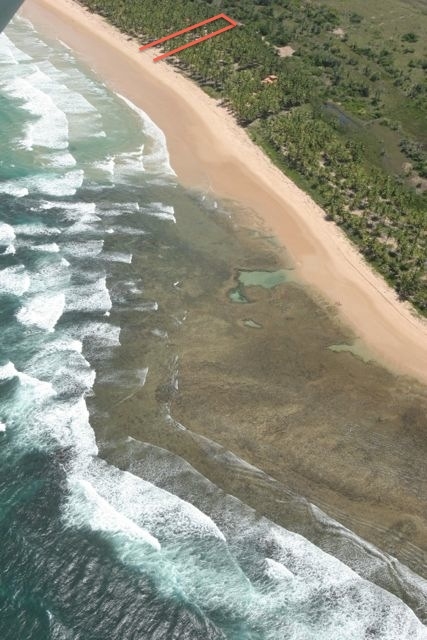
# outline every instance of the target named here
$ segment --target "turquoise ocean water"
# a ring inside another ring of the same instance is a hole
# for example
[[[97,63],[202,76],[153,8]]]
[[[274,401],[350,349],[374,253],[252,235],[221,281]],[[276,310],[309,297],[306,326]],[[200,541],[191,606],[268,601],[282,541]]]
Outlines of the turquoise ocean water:
[[[111,364],[120,352],[122,331],[130,331],[134,317],[176,317],[177,309],[164,308],[146,293],[146,281],[157,277],[154,267],[178,240],[175,205],[184,198],[170,165],[164,135],[145,114],[109,90],[87,70],[79,66],[70,51],[60,43],[45,43],[28,23],[17,18],[0,39],[0,636],[1,640],[207,639],[260,640],[420,640],[427,637],[427,630],[407,605],[297,534],[288,531],[263,518],[231,496],[224,494],[177,455],[146,443],[126,440],[127,471],[101,459],[87,403],[103,415],[94,392],[95,381],[121,384],[125,376],[141,387],[150,373],[146,367],[119,370]],[[160,355],[165,334],[160,323],[150,330]],[[144,468],[132,463],[132,451],[145,457]],[[146,271],[134,268],[136,257],[146,256]],[[175,285],[173,260],[167,272],[171,287]],[[126,420],[116,428],[126,434]]]

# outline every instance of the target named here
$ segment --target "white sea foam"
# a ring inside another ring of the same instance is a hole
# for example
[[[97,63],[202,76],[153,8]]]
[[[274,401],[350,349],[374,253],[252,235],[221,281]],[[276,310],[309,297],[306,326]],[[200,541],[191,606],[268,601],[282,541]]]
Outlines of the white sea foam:
[[[37,378],[48,377],[52,386],[58,394],[76,397],[81,397],[91,391],[95,380],[96,374],[88,362],[81,353],[81,343],[74,344],[70,341],[60,340],[57,346],[54,341],[44,348],[31,358],[27,365],[26,369],[28,373]]]
[[[29,191],[27,187],[22,186],[15,181],[5,181],[0,183],[0,192],[20,198],[24,197],[29,195]]]
[[[130,108],[140,116],[143,126],[143,131],[150,139],[150,143],[151,149],[149,153],[145,151],[144,158],[146,168],[152,173],[160,173],[163,175],[167,174],[175,177],[176,175],[171,166],[168,152],[166,139],[163,132],[151,119],[144,111],[140,109],[130,101],[121,95],[117,94]]]
[[[260,596],[260,611],[268,611],[270,620],[264,621],[269,632],[266,637],[273,639],[286,633],[286,637],[313,640],[339,637],[343,640],[365,639],[369,634],[368,630],[376,629],[375,636],[384,640],[421,639],[426,637],[422,627],[413,613],[397,598],[363,579],[336,558],[325,553],[301,536],[263,520],[252,533],[259,539],[265,537],[265,545],[270,557],[266,558],[267,576],[277,585],[268,597]],[[284,623],[279,615],[285,605],[291,614]],[[249,617],[256,619],[256,614],[254,610]]]
[[[123,286],[127,289],[129,293],[133,294],[138,295],[143,293],[143,290],[141,281],[139,281],[139,285],[137,286],[136,282],[133,280],[129,280],[124,282],[123,281]]]
[[[95,219],[91,218],[82,217],[82,219],[74,223],[64,230],[64,236],[73,237],[79,238],[83,236],[94,235],[98,235],[103,232],[100,228],[95,225],[96,221]]]
[[[120,334],[121,330],[120,327],[104,322],[88,322],[81,328],[80,332],[82,336],[82,339],[86,339],[90,345],[94,345],[98,349],[102,347],[112,348],[120,346]]]
[[[338,522],[332,519],[320,509],[314,505],[310,504],[310,510],[312,515],[316,521],[335,531],[336,534],[341,540],[346,541],[347,548],[350,548],[352,562],[351,567],[359,574],[365,576],[370,576],[381,570],[386,564],[391,568],[396,580],[400,580],[406,584],[407,588],[412,589],[416,592],[423,592],[425,595],[425,600],[427,603],[427,581],[422,578],[410,570],[409,568],[398,562],[367,541],[361,538]],[[346,557],[346,562],[349,562]]]
[[[38,391],[33,393],[25,386],[16,399],[13,412],[9,411],[10,417],[19,429],[19,444],[21,450],[36,449],[69,448],[74,450],[75,460],[83,465],[87,464],[86,460],[98,454],[94,433],[89,423],[89,415],[84,397],[65,401],[55,397],[43,397]],[[55,396],[55,392],[52,387],[50,396]]]
[[[7,246],[1,254],[2,255],[15,255],[16,251],[15,245],[13,244],[11,244]]]
[[[159,552],[161,548],[159,541],[152,535],[115,509],[103,498],[99,494],[89,481],[74,477],[69,480],[70,495],[65,513],[66,522],[74,526],[90,526],[92,530],[110,534],[115,544],[118,554],[124,562],[132,562],[135,556],[135,544],[138,546],[136,560],[141,562],[141,558],[147,551],[147,547]]]
[[[291,580],[294,578],[294,574],[282,564],[273,560],[267,557],[265,561],[266,565],[266,573],[269,578],[275,580],[283,581],[284,580]]]
[[[176,224],[175,211],[173,206],[165,205],[159,202],[153,202],[148,206],[143,208],[143,212],[148,215],[156,217],[162,219],[172,221]]]
[[[75,195],[78,189],[82,186],[84,178],[84,174],[83,170],[74,170],[66,172],[64,175],[50,175],[48,174],[33,176],[28,179],[22,179],[22,182],[26,182],[30,191],[35,191],[46,195],[62,197]]]
[[[26,18],[25,18],[19,13],[14,16],[13,22],[23,23],[21,24],[24,25],[26,30],[30,31],[35,32],[35,29],[31,22]]]
[[[43,162],[44,166],[52,167],[56,169],[71,169],[76,166],[77,162],[73,155],[71,153],[64,151],[60,151],[58,152],[51,152],[46,158]]]
[[[80,340],[63,338],[59,338],[50,343],[45,344],[43,351],[43,353],[47,355],[53,352],[56,353],[69,351],[74,352],[81,354],[82,352],[82,343]]]
[[[58,227],[49,227],[46,225],[40,223],[28,224],[23,223],[15,226],[15,231],[17,236],[21,235],[35,237],[41,237],[43,238],[47,236],[60,235],[61,231]]]
[[[142,230],[144,229],[129,226],[117,225],[115,228],[110,230],[112,231],[106,230],[106,232],[121,234],[126,235],[141,236],[146,235],[146,231]]]
[[[51,149],[66,149],[68,145],[68,122],[65,114],[55,104],[50,96],[36,86],[39,71],[25,77],[16,77],[2,88],[11,96],[24,102],[23,108],[36,117],[35,121],[27,122],[25,138],[21,142],[22,146],[30,150],[35,147],[43,147]]]
[[[72,631],[59,621],[55,617],[52,612],[46,609],[48,615],[49,625],[49,640],[75,640],[75,636]]]
[[[57,363],[55,371],[51,378],[52,385],[57,393],[69,396],[75,396],[78,394],[91,395],[96,376],[96,372],[92,369],[86,359],[78,353],[68,355],[67,362],[60,362],[57,358],[51,361]]]
[[[79,237],[87,232],[93,233],[96,229],[95,224],[102,219],[94,213],[95,209],[90,206],[94,203],[81,203],[83,206],[66,210],[65,218],[69,220],[74,220],[76,221],[64,231],[64,235],[71,236],[79,236]]]
[[[20,178],[14,181],[7,181],[0,184],[0,192],[19,197],[24,197],[32,193],[37,193],[45,195],[62,197],[75,195],[76,191],[82,186],[84,178],[84,171],[75,169],[62,174],[44,173],[31,175],[27,177]]]
[[[59,292],[63,292],[68,286],[70,279],[70,273],[68,267],[62,264],[62,260],[58,260],[54,254],[41,255],[37,260],[38,265],[38,269],[31,272],[31,285],[29,290],[29,294],[51,295],[55,296]]]
[[[0,271],[0,292],[17,296],[21,296],[29,289],[31,281],[28,273],[23,265],[14,266],[8,267]]]
[[[25,62],[33,60],[30,56],[18,48],[16,46],[3,32],[0,36],[0,64],[19,64],[19,62]]]
[[[55,243],[51,243],[47,244],[42,244],[34,245],[30,246],[31,250],[40,252],[49,253],[56,253],[60,252],[60,250],[59,246]]]
[[[39,89],[51,97],[56,106],[65,113],[70,115],[96,113],[97,109],[80,93],[72,90],[64,83],[68,80],[68,76],[64,72],[56,68],[52,63],[46,60],[37,63],[37,70],[30,80]]]
[[[97,100],[109,97],[109,93],[105,89],[105,85],[101,85],[98,81],[94,80],[80,70],[73,59],[72,65],[67,65],[66,74],[66,83],[68,88],[75,91],[80,94],[84,95],[92,105]]]
[[[40,210],[47,211],[54,209],[58,209],[63,212],[64,219],[71,221],[79,221],[83,220],[86,222],[93,222],[101,220],[95,213],[96,209],[96,204],[91,202],[87,203],[85,202],[47,201],[41,201],[38,206]]]
[[[0,223],[0,255],[15,255],[16,251],[14,243],[15,237],[15,232],[12,226],[8,224],[4,223]]]
[[[55,396],[55,391],[50,383],[46,381],[41,380],[22,372],[16,372],[16,374],[19,379],[21,384],[25,386],[29,387],[34,390],[35,394],[40,398],[48,398]]]
[[[94,312],[101,312],[110,311],[112,304],[106,284],[106,278],[104,275],[94,282],[83,285],[69,287],[66,293],[66,302],[65,307],[67,311]]]
[[[110,262],[117,262],[121,263],[130,264],[132,263],[132,258],[133,258],[132,254],[119,252],[113,252],[109,251],[111,252],[104,252],[103,255],[103,259]]]
[[[41,293],[34,296],[25,302],[17,313],[17,319],[23,324],[29,326],[34,326],[49,331],[53,331],[64,310],[65,302],[65,295],[62,293]]]
[[[98,83],[87,76],[81,71],[76,63],[75,59],[66,52],[61,51],[62,57],[65,63],[56,64],[55,58],[46,56],[39,56],[37,63],[39,69],[50,79],[53,86],[53,92],[61,95],[64,102],[61,106],[64,111],[69,109],[70,113],[76,112],[77,115],[93,112],[96,116],[97,109],[95,105],[95,101],[101,94]],[[71,98],[75,98],[74,104],[67,105]]]
[[[18,378],[20,384],[15,390],[14,401],[5,403],[2,408],[2,418],[14,431],[18,436],[19,450],[50,449],[60,446],[64,448],[71,447],[75,450],[76,457],[85,467],[87,458],[98,454],[94,433],[89,424],[89,413],[83,396],[72,397],[68,400],[59,397],[54,385],[61,379],[61,373],[55,365],[55,354],[57,363],[62,358],[63,368],[67,357],[63,349],[70,352],[67,359],[71,370],[90,371],[89,365],[79,353],[81,346],[76,342],[61,339],[53,341],[33,358],[24,372],[18,371],[11,361],[0,367],[0,380]],[[76,359],[70,361],[70,356]],[[82,391],[77,387],[77,393]]]
[[[13,55],[11,50],[12,44],[5,34],[0,34],[0,65],[6,65],[13,64],[17,66],[18,62]]]
[[[47,397],[54,396],[55,392],[52,386],[49,382],[43,381],[36,378],[23,372],[18,371],[13,363],[10,361],[4,365],[0,366],[0,380],[5,380],[17,377],[22,384],[35,390],[40,397]]]
[[[95,488],[98,493],[115,509],[121,514],[146,530],[159,539],[167,539],[176,541],[180,537],[204,538],[205,536],[225,541],[224,535],[210,518],[191,504],[166,491],[160,489],[154,485],[139,478],[128,472],[117,469],[98,459],[85,471],[85,477]]]
[[[87,466],[77,465],[70,479],[72,484],[90,483],[90,506],[82,504],[81,495],[71,492],[63,514],[67,522],[76,526],[87,526],[88,519],[93,524],[92,512],[94,503],[99,505],[99,499],[94,497],[94,491],[103,499],[102,509],[98,507],[95,528],[108,533],[118,556],[122,561],[139,569],[154,579],[158,589],[168,595],[183,594],[200,607],[215,601],[217,606],[230,606],[225,604],[231,597],[233,601],[246,600],[245,590],[252,591],[251,585],[228,550],[224,536],[212,519],[189,503],[128,472],[120,470],[97,458],[89,460]],[[161,556],[152,559],[140,541],[141,529],[161,543],[161,548],[156,546]]]
[[[155,301],[150,301],[131,307],[136,311],[146,312],[149,311],[157,311],[159,307],[158,308],[158,303]]]
[[[111,156],[109,156],[104,160],[93,163],[93,167],[102,171],[108,174],[111,178],[114,177],[115,171],[115,158]]]
[[[103,240],[90,240],[79,242],[78,241],[72,242],[68,242],[62,245],[62,251],[65,255],[72,256],[76,258],[84,258],[95,257],[102,253],[104,242]]]
[[[127,472],[121,471],[98,458],[86,459],[86,464],[76,463],[69,479],[71,487],[68,502],[64,510],[64,517],[69,525],[84,527],[89,524],[94,529],[107,534],[122,562],[135,566],[153,577],[161,589],[168,593],[179,591],[186,593],[186,588],[193,588],[206,582],[206,564],[198,554],[189,564],[187,555],[176,556],[179,543],[187,547],[199,541],[210,541],[221,546],[223,554],[228,555],[223,534],[211,519],[189,503]],[[160,558],[151,563],[147,552],[147,542],[162,554]],[[224,591],[225,583],[222,573],[214,589]],[[160,549],[159,539],[172,551],[163,555],[163,543]],[[199,562],[205,566],[199,569]],[[77,485],[78,491],[72,491]],[[82,501],[82,484],[84,489]]]
[[[1,421],[0,422],[0,433],[2,433],[6,432],[7,427],[6,424]]]
[[[104,218],[117,217],[124,216],[128,213],[135,213],[140,211],[140,207],[138,202],[132,202],[122,203],[112,202],[108,204],[108,208],[99,207],[99,211],[100,215]]]
[[[65,420],[64,422],[69,430],[71,436],[70,443],[76,450],[84,460],[93,456],[97,456],[98,452],[98,448],[96,444],[95,434],[89,423],[89,412],[83,396],[69,408],[67,410],[64,415]]]
[[[0,365],[0,380],[4,380],[15,377],[18,373],[13,363],[9,361],[9,362],[3,365]]]
[[[121,181],[125,180],[127,175],[133,176],[133,175],[144,171],[144,145],[141,145],[136,151],[132,151],[121,153],[114,157],[114,170],[113,175],[120,177]]]
[[[90,137],[101,138],[106,138],[107,136],[106,132],[103,130],[101,131],[90,134]]]
[[[146,381],[149,369],[147,366],[146,368],[140,369],[136,371],[137,376],[142,387],[143,386],[144,386]]]
[[[14,229],[11,225],[4,223],[0,223],[0,245],[5,246],[9,245],[13,243],[15,239],[15,233]]]
[[[275,549],[275,556],[274,560],[290,571],[294,578],[299,580],[308,589],[310,584],[330,586],[344,584],[359,577],[348,567],[335,558],[321,551],[311,543],[300,535],[272,525],[266,540],[266,547]]]

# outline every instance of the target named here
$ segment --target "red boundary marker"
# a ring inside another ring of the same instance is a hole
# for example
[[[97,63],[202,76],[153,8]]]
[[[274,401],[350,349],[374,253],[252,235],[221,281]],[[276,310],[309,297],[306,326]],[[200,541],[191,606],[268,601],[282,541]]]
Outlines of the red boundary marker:
[[[222,18],[227,21],[229,25],[186,44],[160,55],[153,59],[154,63],[160,60],[192,46],[229,30],[237,26],[237,22],[230,18],[226,14],[222,13],[186,28],[185,28],[167,36],[163,37],[148,44],[140,47],[140,51],[145,50],[169,40],[182,34],[186,33],[204,25]]]

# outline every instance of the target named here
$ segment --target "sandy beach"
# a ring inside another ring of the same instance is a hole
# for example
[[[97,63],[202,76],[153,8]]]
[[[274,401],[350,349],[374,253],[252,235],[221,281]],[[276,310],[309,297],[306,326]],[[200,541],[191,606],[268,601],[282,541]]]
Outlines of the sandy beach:
[[[153,63],[153,49],[140,54],[137,41],[126,38],[99,16],[90,13],[72,0],[26,0],[21,12],[44,34],[57,37],[69,46],[105,80],[109,87],[125,96],[145,111],[165,133],[173,167],[184,186],[213,192],[222,198],[233,200],[248,211],[248,223],[276,235],[294,261],[299,277],[336,307],[342,320],[352,327],[357,337],[362,339],[376,357],[397,372],[409,375],[427,383],[427,322],[417,317],[410,306],[399,301],[395,293],[367,264],[341,231],[333,223],[326,221],[324,212],[312,199],[281,173],[235,122],[231,116],[193,82],[177,72],[165,62]]]

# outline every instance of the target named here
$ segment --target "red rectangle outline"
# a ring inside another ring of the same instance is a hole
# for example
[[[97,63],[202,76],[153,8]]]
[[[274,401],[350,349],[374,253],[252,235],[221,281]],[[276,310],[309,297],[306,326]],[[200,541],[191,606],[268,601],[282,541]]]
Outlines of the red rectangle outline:
[[[142,51],[162,43],[180,35],[186,33],[204,25],[222,18],[231,24],[216,31],[196,39],[192,42],[188,43],[154,58],[153,61],[156,62],[160,60],[192,46],[229,30],[237,26],[237,22],[232,19],[225,14],[221,13],[213,17],[193,25],[185,28],[167,36],[161,38],[146,45],[140,46],[140,51]]]

